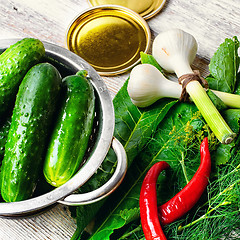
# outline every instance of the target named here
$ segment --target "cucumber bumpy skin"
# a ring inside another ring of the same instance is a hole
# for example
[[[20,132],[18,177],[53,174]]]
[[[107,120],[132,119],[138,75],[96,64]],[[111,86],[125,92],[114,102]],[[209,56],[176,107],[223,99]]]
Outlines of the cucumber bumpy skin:
[[[5,146],[5,152],[2,164],[1,181],[1,190],[2,198],[7,202],[11,202],[24,200],[30,198],[32,195],[41,172],[44,159],[44,153],[46,149],[46,145],[50,127],[52,123],[53,115],[56,109],[57,98],[58,98],[61,86],[62,80],[58,71],[54,66],[48,63],[40,63],[30,69],[24,78],[21,84],[17,95],[10,128],[6,145]]]
[[[0,123],[0,166],[2,161],[2,160],[4,156],[5,147],[6,141],[7,143],[7,138],[10,127],[11,122],[11,118],[9,116],[5,121]]]
[[[19,86],[22,80],[29,69],[36,64],[38,64],[45,55],[45,49],[43,44],[40,40],[32,38],[25,38],[12,45],[3,52],[0,56],[0,116],[7,111],[13,106]]]
[[[66,89],[65,94],[65,98],[51,138],[43,168],[44,175],[46,179],[52,186],[57,187],[67,182],[76,172],[78,170],[88,146],[89,139],[92,131],[95,108],[95,99],[93,87],[87,78],[80,72],[78,75],[70,76],[63,79],[63,83]]]

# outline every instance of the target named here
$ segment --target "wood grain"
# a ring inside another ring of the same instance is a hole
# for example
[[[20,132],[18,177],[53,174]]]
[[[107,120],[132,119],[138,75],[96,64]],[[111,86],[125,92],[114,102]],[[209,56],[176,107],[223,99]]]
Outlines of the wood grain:
[[[40,213],[39,215],[21,218],[0,218],[0,240],[31,240],[35,239],[38,240],[42,239],[55,240],[70,239],[74,232],[76,228],[76,224],[74,220],[70,215],[69,209],[61,205],[57,205],[57,206],[43,213]]]
[[[161,12],[151,19],[147,21],[151,30],[153,40],[156,35],[160,32],[172,28],[180,28],[194,35],[198,43],[198,55],[194,62],[193,67],[199,69],[204,77],[208,74],[208,62],[219,45],[226,38],[236,36],[240,37],[240,0],[168,0]],[[66,31],[70,23],[76,15],[90,6],[87,0],[33,0],[0,0],[0,39],[22,37],[33,37],[65,47],[65,37]],[[40,240],[44,239],[57,240],[61,240],[70,239],[76,227],[76,223],[71,217],[68,208],[61,205],[57,205],[52,209],[33,217],[12,219],[0,218],[0,240],[24,240],[33,239]],[[128,77],[130,72],[125,73],[117,76],[103,78],[113,98]]]

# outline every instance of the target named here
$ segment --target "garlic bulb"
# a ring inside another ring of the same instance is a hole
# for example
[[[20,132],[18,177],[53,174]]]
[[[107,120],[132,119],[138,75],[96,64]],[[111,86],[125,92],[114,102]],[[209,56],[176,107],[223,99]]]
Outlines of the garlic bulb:
[[[173,29],[168,31],[161,33],[154,39],[152,49],[152,54],[162,68],[171,73],[175,72],[178,77],[182,76],[184,74],[193,72],[190,66],[195,58],[197,51],[197,43],[194,37],[190,34],[180,29]]]
[[[148,64],[141,64],[134,67],[131,71],[127,89],[130,97],[132,101],[136,106],[141,107],[145,107],[149,106],[155,102],[159,99],[166,97],[179,98],[181,94],[181,85],[165,78],[161,72],[156,68],[152,65]]]

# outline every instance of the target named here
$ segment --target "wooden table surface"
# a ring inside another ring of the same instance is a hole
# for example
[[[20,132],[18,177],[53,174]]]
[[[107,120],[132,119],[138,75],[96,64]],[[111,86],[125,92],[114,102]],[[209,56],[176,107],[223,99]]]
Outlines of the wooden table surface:
[[[147,20],[152,33],[152,40],[160,32],[172,28],[180,28],[192,34],[196,39],[198,43],[198,55],[194,63],[194,65],[203,71],[207,69],[207,63],[219,45],[226,38],[236,36],[240,37],[240,0],[168,0],[161,12],[149,20]],[[9,0],[0,0],[0,39],[14,38],[33,37],[65,47],[65,34],[69,24],[76,15],[91,6],[87,0]],[[0,218],[0,240],[17,240],[34,239],[38,240],[42,239],[61,240],[70,239],[76,227],[74,220],[70,217],[69,210],[61,205],[60,204],[48,211],[32,217],[12,219]],[[103,77],[103,78],[113,98],[128,76],[129,72],[113,77]]]

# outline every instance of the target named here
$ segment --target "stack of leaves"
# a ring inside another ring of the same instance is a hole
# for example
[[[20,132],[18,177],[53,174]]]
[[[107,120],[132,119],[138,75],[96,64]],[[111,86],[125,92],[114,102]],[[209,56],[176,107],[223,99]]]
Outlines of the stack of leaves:
[[[107,198],[93,204],[73,208],[72,212],[77,221],[77,229],[72,239],[89,239],[94,240],[121,239],[144,239],[139,216],[139,197],[142,181],[146,173],[152,165],[158,161],[165,161],[169,163],[171,170],[161,174],[158,180],[158,198],[159,204],[164,203],[183,188],[190,180],[198,168],[200,161],[199,145],[206,135],[209,140],[213,169],[208,189],[199,202],[186,216],[176,222],[164,227],[165,232],[168,239],[218,239],[222,238],[233,239],[239,239],[240,233],[240,196],[239,173],[240,167],[239,146],[239,129],[240,109],[225,109],[221,111],[222,115],[234,132],[238,133],[236,140],[228,145],[220,144],[215,137],[193,103],[184,103],[171,99],[161,99],[149,108],[140,109],[133,105],[127,93],[127,80],[114,99],[115,117],[115,136],[122,142],[128,157],[128,169],[125,179],[118,189]],[[238,51],[239,45],[238,39],[234,37],[233,39],[227,39],[219,47],[210,62],[209,68],[210,74],[207,78],[211,89],[240,94],[239,61]],[[99,170],[79,191],[84,192],[92,190],[102,185],[112,174],[116,161],[114,154],[111,150]],[[151,55],[142,55],[143,62],[153,64],[161,70]]]

